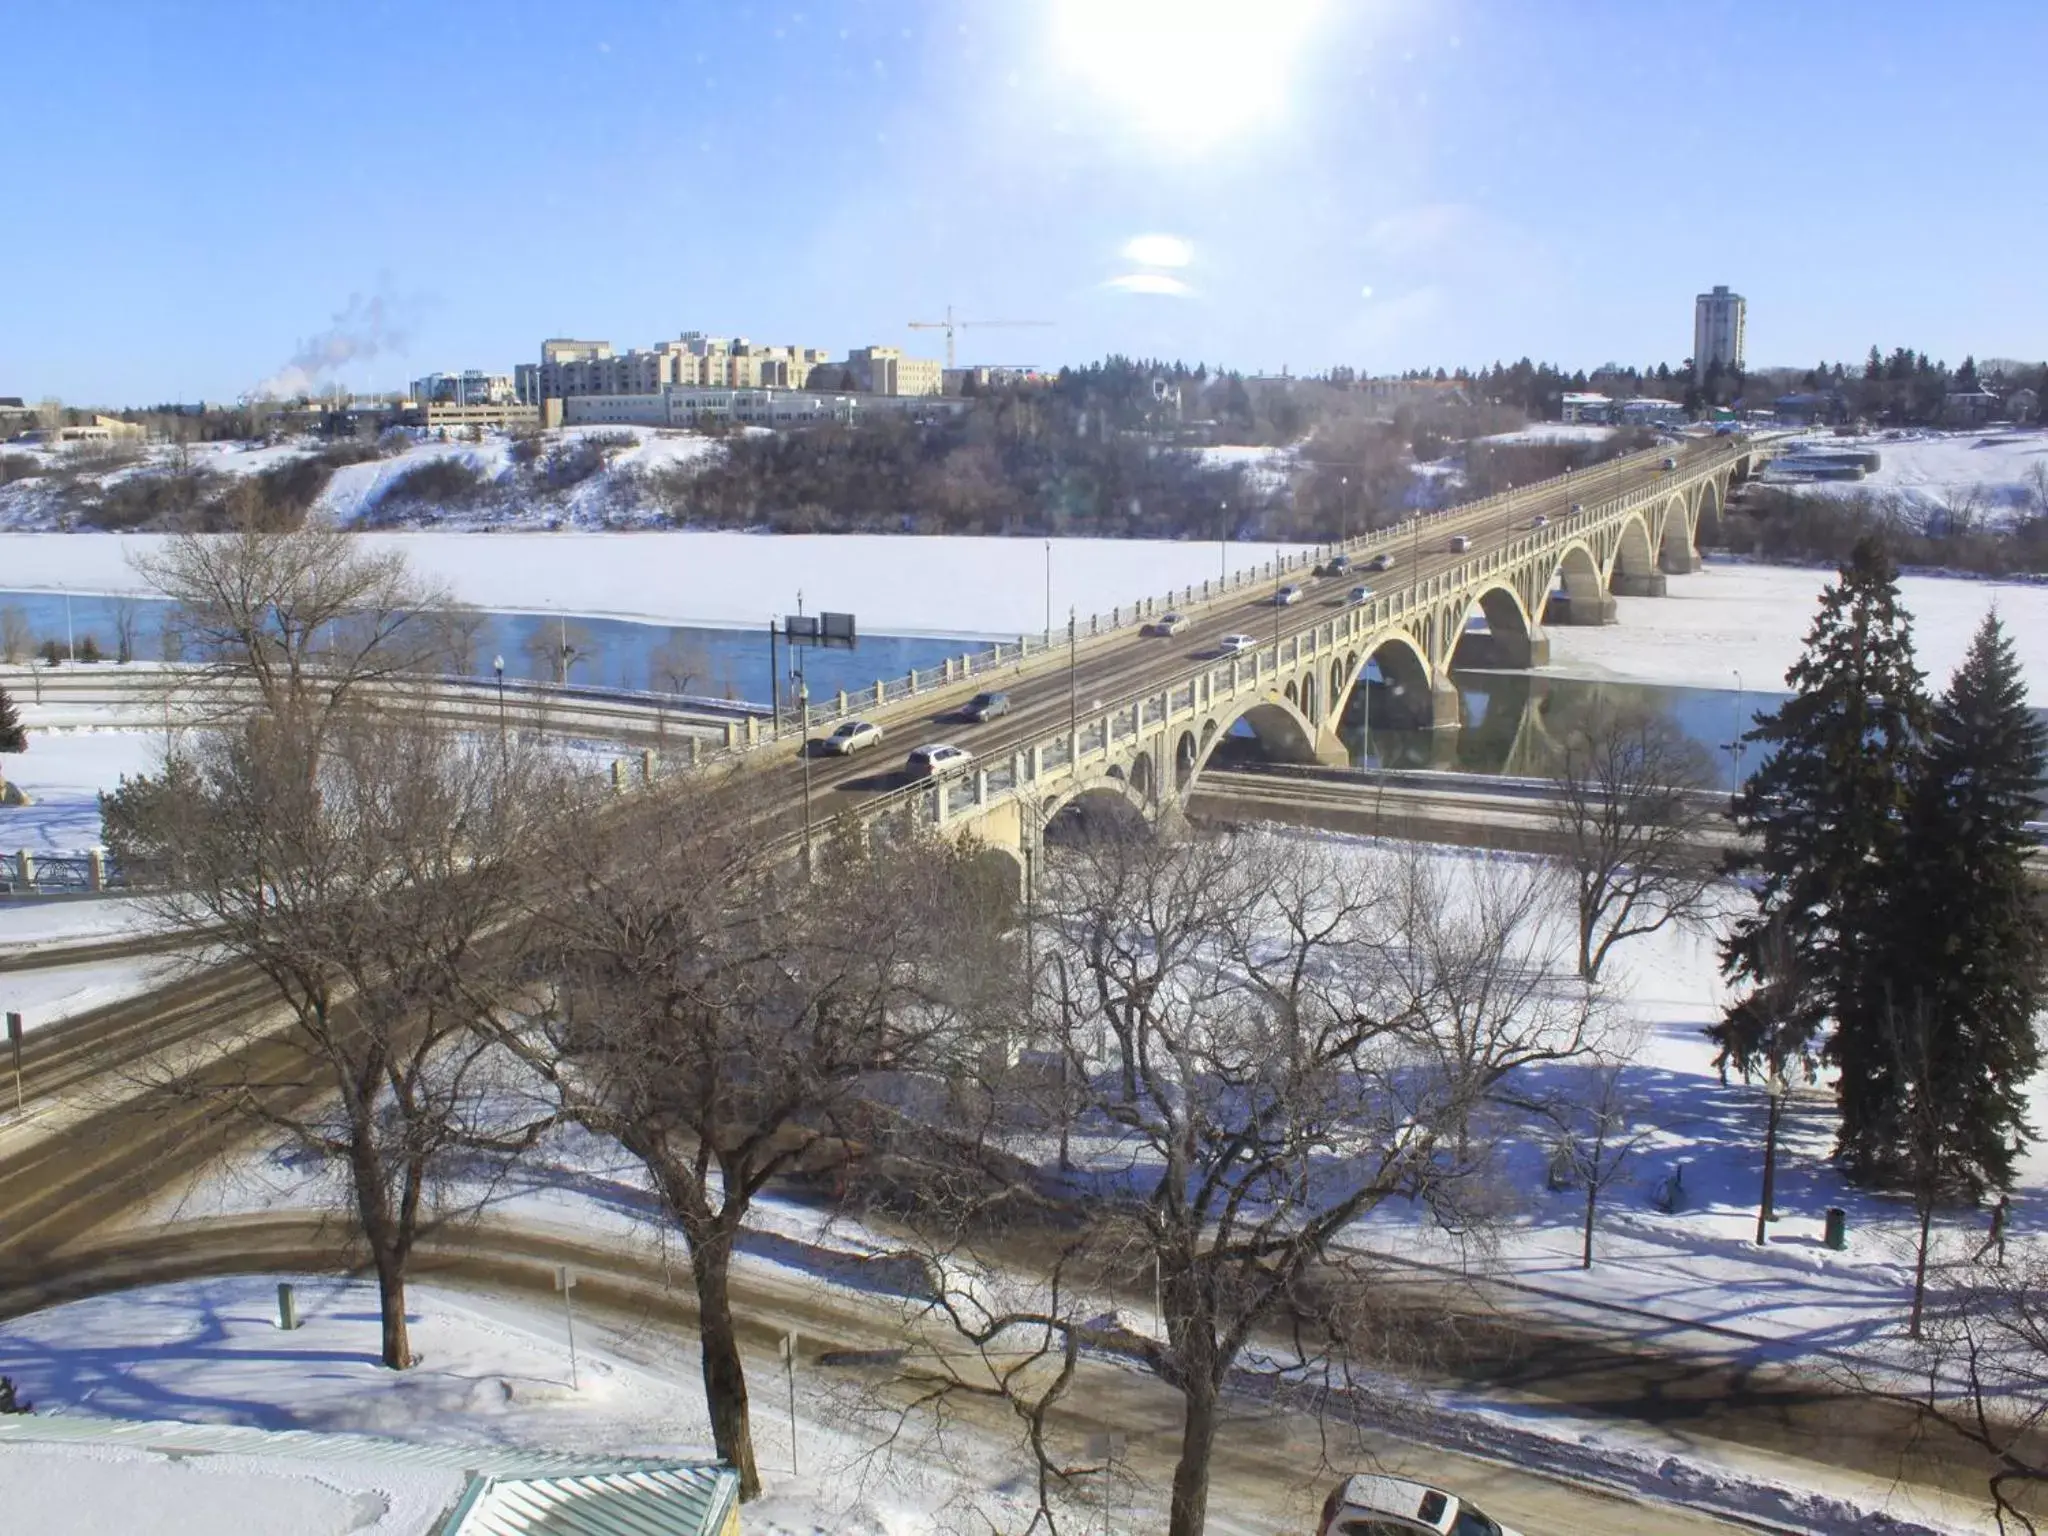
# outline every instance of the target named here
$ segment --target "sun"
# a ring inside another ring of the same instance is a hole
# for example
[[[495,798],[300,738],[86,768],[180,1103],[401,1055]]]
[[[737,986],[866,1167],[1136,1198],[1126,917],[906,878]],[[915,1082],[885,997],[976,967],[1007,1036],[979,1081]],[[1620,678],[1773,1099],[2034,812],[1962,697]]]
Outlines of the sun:
[[[1163,143],[1199,152],[1237,137],[1286,113],[1291,75],[1322,9],[1321,0],[1057,0],[1054,35],[1062,61],[1090,84],[1104,104],[1128,117],[1141,132]]]

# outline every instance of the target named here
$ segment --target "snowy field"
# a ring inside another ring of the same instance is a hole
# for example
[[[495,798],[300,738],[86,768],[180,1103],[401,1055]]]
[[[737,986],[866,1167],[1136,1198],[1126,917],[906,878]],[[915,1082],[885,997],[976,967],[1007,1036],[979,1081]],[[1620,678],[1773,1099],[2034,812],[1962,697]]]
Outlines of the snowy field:
[[[2007,429],[1998,431],[1938,432],[1892,432],[1840,438],[1823,435],[1798,438],[1786,444],[1787,459],[1775,460],[1765,476],[1766,483],[1796,484],[1813,494],[1850,499],[1896,494],[1912,506],[1931,511],[1957,505],[1974,495],[1980,517],[2002,518],[2048,510],[2048,430]],[[1819,455],[1848,449],[1869,449],[1879,453],[1880,467],[1860,481],[1802,481],[1797,456],[1808,449]]]
[[[1604,443],[1614,436],[1617,429],[1611,426],[1589,423],[1539,423],[1526,428],[1476,439],[1481,443],[1503,444]]]
[[[862,630],[876,634],[990,636],[1040,633],[1048,614],[1046,540],[874,535],[759,535],[736,532],[551,533],[427,533],[362,534],[371,547],[402,552],[422,577],[447,588],[459,601],[495,611],[560,613],[709,626],[754,626],[797,606],[855,612]],[[1057,629],[1075,609],[1084,630],[1091,615],[1121,608],[1273,559],[1276,545],[1068,539],[1050,541],[1050,610]],[[0,590],[63,591],[142,596],[150,591],[128,562],[130,554],[162,546],[164,535],[0,533]]]
[[[1544,671],[1555,676],[1733,690],[1738,671],[1746,690],[1779,692],[1817,611],[1820,592],[1836,576],[1832,570],[1712,562],[1696,574],[1670,576],[1665,598],[1617,597],[1618,623],[1600,627],[1549,626],[1553,663]],[[2048,707],[2048,585],[1905,575],[1900,582],[1903,605],[1912,616],[1917,658],[1931,688],[1943,688],[1987,610],[1995,603],[2016,646],[2035,707]]]
[[[101,844],[98,793],[116,788],[122,776],[151,772],[161,763],[165,737],[161,731],[41,727],[36,705],[25,701],[19,707],[30,732],[30,751],[5,758],[4,776],[29,794],[31,805],[0,807],[0,856],[26,850],[35,855],[73,855]]]

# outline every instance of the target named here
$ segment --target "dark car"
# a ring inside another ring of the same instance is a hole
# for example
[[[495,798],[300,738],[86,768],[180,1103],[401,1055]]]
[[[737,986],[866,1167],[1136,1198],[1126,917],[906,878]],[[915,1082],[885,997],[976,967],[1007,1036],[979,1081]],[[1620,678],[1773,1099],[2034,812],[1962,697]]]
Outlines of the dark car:
[[[986,691],[976,695],[957,711],[960,719],[978,722],[985,722],[1011,713],[1011,697],[1003,691]]]

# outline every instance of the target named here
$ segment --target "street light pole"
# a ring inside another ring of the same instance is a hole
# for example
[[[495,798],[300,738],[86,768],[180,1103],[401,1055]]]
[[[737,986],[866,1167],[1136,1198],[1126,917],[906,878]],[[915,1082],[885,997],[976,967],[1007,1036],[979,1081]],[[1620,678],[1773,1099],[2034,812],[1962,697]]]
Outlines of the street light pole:
[[[1045,561],[1045,626],[1044,643],[1049,649],[1050,639],[1052,603],[1051,592],[1052,587],[1051,564],[1051,542],[1048,538],[1044,543]]]
[[[1276,675],[1280,664],[1279,650],[1281,635],[1281,594],[1282,590],[1281,573],[1281,549],[1276,545],[1274,565],[1275,578],[1274,609],[1275,646],[1275,669]]]
[[[1069,631],[1069,683],[1070,705],[1070,754],[1078,754],[1077,609],[1070,606]],[[1070,756],[1070,772],[1072,767]]]
[[[504,749],[506,742],[506,711],[504,669],[505,663],[501,653],[494,657],[493,665],[496,677],[501,743],[501,753]]]
[[[811,771],[811,743],[809,735],[809,697],[807,683],[800,669],[798,676],[798,694],[800,707],[801,755],[803,766],[803,800],[804,866],[807,875],[811,872],[813,863],[812,834]]]
[[[1736,711],[1734,735],[1730,747],[1734,762],[1736,788],[1740,788],[1742,777],[1742,754],[1744,742],[1743,698],[1744,692],[1742,677],[1739,669],[1731,669],[1736,682]]]

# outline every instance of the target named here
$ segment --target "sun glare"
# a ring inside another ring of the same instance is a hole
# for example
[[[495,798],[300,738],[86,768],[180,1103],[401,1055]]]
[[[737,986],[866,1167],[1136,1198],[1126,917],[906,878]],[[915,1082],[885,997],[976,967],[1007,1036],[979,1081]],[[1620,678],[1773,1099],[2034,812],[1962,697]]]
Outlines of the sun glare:
[[[1125,259],[1143,266],[1163,268],[1180,268],[1189,265],[1192,259],[1192,250],[1188,242],[1179,237],[1167,234],[1146,234],[1134,237],[1125,243],[1121,253]]]
[[[1105,103],[1131,117],[1140,130],[1167,145],[1193,151],[1203,150],[1285,113],[1291,72],[1322,6],[1315,0],[1060,0],[1055,16],[1058,47],[1068,66],[1088,80]]]

